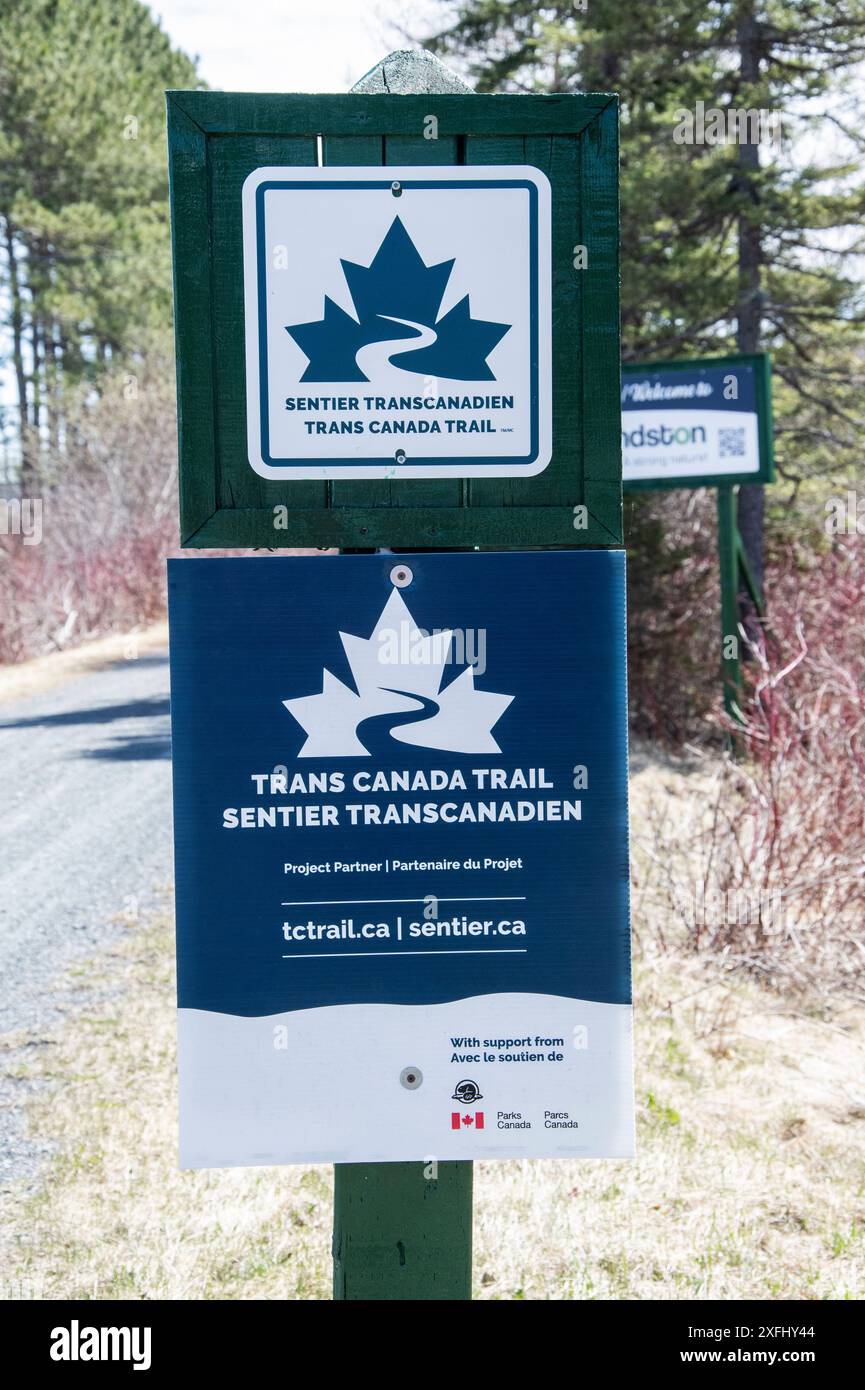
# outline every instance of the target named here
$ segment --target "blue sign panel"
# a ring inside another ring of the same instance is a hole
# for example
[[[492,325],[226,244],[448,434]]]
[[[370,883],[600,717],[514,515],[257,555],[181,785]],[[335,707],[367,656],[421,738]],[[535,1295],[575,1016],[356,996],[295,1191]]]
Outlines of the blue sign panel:
[[[772,481],[772,433],[768,358],[759,354],[684,362],[624,365],[621,385],[623,481],[626,488],[709,485]]]
[[[169,561],[174,762],[182,1162],[186,1165],[526,1156],[627,1155],[632,1144],[628,895],[624,555],[616,552],[554,552],[543,554],[435,554],[188,560]]]

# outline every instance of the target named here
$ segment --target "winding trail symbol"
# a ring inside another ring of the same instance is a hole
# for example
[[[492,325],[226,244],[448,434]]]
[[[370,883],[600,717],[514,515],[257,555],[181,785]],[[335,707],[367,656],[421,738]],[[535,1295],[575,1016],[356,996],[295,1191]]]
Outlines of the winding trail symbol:
[[[440,707],[437,701],[413,691],[400,690],[382,687],[392,693],[417,702],[419,709],[407,711],[389,712],[370,716],[359,723],[356,728],[356,736],[363,746],[373,758],[381,762],[386,762],[393,756],[394,746],[391,736],[393,729],[431,718],[438,712]]]
[[[399,377],[416,389],[418,373],[395,366],[390,360],[390,355],[396,352],[405,353],[418,351],[435,343],[438,336],[436,330],[424,324],[390,315],[377,315],[378,318],[396,323],[417,330],[417,337],[408,340],[403,337],[371,343],[358,349],[355,359],[357,366],[369,381],[381,381],[383,372],[398,373]]]

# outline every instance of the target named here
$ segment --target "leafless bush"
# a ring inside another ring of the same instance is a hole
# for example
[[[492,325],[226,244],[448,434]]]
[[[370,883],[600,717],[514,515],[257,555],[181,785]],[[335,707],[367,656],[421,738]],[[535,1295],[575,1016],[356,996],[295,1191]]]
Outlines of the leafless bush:
[[[861,542],[852,539],[813,559],[804,571],[790,552],[769,577],[770,624],[749,665],[743,756],[724,760],[712,781],[703,784],[685,837],[656,820],[652,856],[657,879],[694,948],[720,952],[725,961],[774,985],[831,995],[841,991],[862,994],[865,969],[862,923],[865,918],[865,635],[865,558]]]
[[[628,645],[631,724],[636,733],[658,743],[675,746],[690,738],[707,738],[707,717],[718,704],[718,673],[719,587],[713,493],[709,489],[626,496],[625,524],[628,550]]]
[[[126,370],[110,379],[99,398],[79,401],[67,418],[62,448],[42,453],[37,481],[25,486],[29,494],[37,493],[42,505],[42,538],[38,544],[28,544],[18,535],[0,535],[0,662],[16,661],[114,630],[124,630],[159,617],[165,606],[164,559],[176,544],[176,447],[173,385],[167,360],[157,355],[136,374]]]

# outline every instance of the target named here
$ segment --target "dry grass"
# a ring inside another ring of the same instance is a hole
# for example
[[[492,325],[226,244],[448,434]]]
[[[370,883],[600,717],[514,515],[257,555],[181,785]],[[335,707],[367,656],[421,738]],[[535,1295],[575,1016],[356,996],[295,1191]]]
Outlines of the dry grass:
[[[72,678],[102,669],[116,662],[167,649],[168,639],[167,622],[163,621],[136,630],[108,635],[59,652],[54,652],[9,666],[0,666],[0,703],[22,699],[48,690]]]
[[[67,998],[75,1017],[25,1064],[20,1047],[11,1046],[8,1059],[24,1083],[40,1082],[30,1103],[33,1128],[57,1143],[57,1156],[34,1192],[8,1197],[4,1226],[14,1241],[3,1262],[11,1286],[5,1297],[144,1298],[320,1297],[325,1284],[330,1179],[327,1170],[301,1169],[185,1173],[178,1170],[175,1149],[176,1102],[172,932],[168,918],[158,918],[147,926],[130,929],[128,936],[67,982]],[[79,991],[98,998],[79,1012],[74,999]]]
[[[716,962],[642,950],[637,973],[639,1159],[635,1162],[534,1162],[479,1165],[476,1181],[476,1297],[509,1299],[857,1298],[863,1296],[865,1011],[852,1005],[833,1017],[798,1015],[748,981],[725,979]],[[166,918],[134,930],[65,986],[70,1019],[46,1045],[8,1048],[5,1060],[30,1091],[31,1127],[56,1145],[56,1155],[32,1190],[3,1195],[5,1243],[1,1296],[16,1298],[319,1299],[329,1297],[330,1169],[312,1167],[182,1173],[176,1168],[172,940]]]
[[[637,1092],[639,1157],[635,1163],[505,1164],[487,1167],[480,1180],[477,1275],[482,1295],[507,1298],[696,1299],[767,1299],[860,1298],[865,1290],[865,1165],[862,1151],[865,1105],[862,1086],[865,1016],[852,1010],[832,1023],[788,1015],[748,983],[713,983],[702,962],[666,962],[654,970],[645,961],[637,976]]]

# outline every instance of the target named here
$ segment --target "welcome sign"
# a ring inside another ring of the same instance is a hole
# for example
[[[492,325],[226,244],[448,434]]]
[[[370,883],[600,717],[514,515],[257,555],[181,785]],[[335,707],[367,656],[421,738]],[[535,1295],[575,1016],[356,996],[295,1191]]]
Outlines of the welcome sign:
[[[771,407],[769,362],[764,353],[669,363],[624,364],[622,371],[622,444],[623,478],[625,488],[715,485],[772,481]]]
[[[501,1157],[629,1155],[632,1139],[623,555],[617,551],[432,555],[169,561],[177,899],[181,1153],[183,1166]]]
[[[539,168],[510,165],[485,167],[258,168],[243,183],[243,212],[248,458],[256,473],[274,479],[529,477],[541,472],[551,459],[550,184]]]

